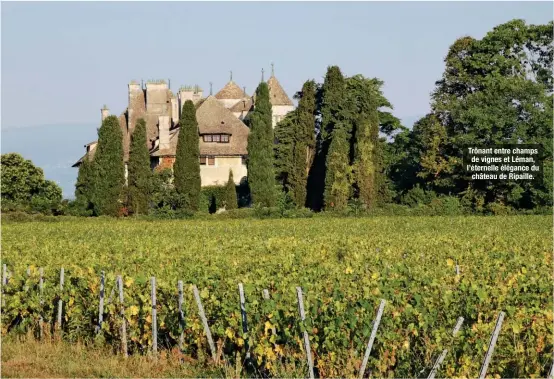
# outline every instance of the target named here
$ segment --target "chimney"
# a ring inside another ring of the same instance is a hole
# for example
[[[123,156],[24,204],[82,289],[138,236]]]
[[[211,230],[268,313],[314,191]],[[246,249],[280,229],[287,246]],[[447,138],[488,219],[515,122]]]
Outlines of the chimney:
[[[169,138],[169,134],[170,120],[169,116],[160,116],[158,117],[159,139],[159,151],[163,151],[169,149],[170,145]]]
[[[103,122],[109,115],[109,110],[105,104],[101,110],[101,121]]]

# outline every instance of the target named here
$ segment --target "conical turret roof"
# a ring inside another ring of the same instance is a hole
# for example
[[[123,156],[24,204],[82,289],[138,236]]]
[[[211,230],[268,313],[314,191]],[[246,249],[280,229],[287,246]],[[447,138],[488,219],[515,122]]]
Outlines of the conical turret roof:
[[[244,96],[244,92],[235,82],[231,80],[215,95],[215,98],[220,100],[227,99],[236,99],[238,100],[243,98]]]
[[[269,87],[270,101],[272,105],[276,105],[295,106],[284,90],[277,79],[273,74],[269,79],[267,83]]]

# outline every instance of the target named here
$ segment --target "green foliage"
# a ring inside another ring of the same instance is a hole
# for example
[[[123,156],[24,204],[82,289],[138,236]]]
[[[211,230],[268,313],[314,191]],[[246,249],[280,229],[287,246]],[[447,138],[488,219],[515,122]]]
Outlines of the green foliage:
[[[330,209],[341,210],[346,208],[351,192],[352,174],[352,167],[349,163],[349,135],[345,126],[339,124],[334,127],[331,143],[327,157],[325,185],[325,207]]]
[[[223,222],[187,220],[170,221],[93,219],[50,223],[40,222],[2,224],[2,258],[11,275],[7,286],[3,286],[5,304],[2,308],[2,338],[37,332],[40,318],[44,319],[46,332],[55,322],[58,298],[63,301],[62,340],[67,341],[92,341],[98,313],[100,271],[106,271],[103,340],[114,349],[120,349],[120,309],[117,296],[111,297],[116,275],[123,275],[125,312],[130,352],[140,355],[151,349],[151,313],[149,276],[156,276],[158,311],[158,347],[163,353],[176,347],[182,330],[184,356],[210,356],[191,286],[197,285],[214,340],[224,342],[226,360],[231,367],[245,359],[247,341],[253,360],[252,376],[278,377],[277,365],[301,366],[305,360],[301,330],[307,329],[319,377],[354,377],[366,346],[380,298],[387,301],[368,367],[376,377],[402,377],[427,376],[440,350],[450,351],[437,374],[446,377],[474,377],[478,374],[499,310],[507,312],[488,373],[492,377],[546,377],[552,360],[552,286],[550,275],[552,264],[552,216],[445,217],[383,217],[347,219],[319,215],[310,219],[276,220],[229,219],[254,210],[246,209],[219,214]],[[242,333],[237,283],[244,283],[249,332]],[[184,280],[184,331],[179,327],[176,294],[177,280]],[[298,322],[297,285],[303,289],[306,320],[301,328]],[[464,317],[464,325],[454,340],[450,336],[457,317]],[[44,290],[39,298],[39,268],[44,267]],[[59,289],[59,267],[65,267],[65,288]],[[265,208],[268,219],[279,212],[277,208]],[[270,300],[262,300],[262,289],[269,289]],[[456,275],[455,264],[460,266],[460,275]]]
[[[263,82],[257,87],[255,106],[250,118],[250,132],[248,138],[248,182],[250,187],[252,200],[253,204],[263,206],[274,206],[276,198],[275,185],[273,146],[274,142],[272,123],[271,105],[269,99],[269,91],[267,83]]]
[[[301,92],[296,95],[299,100],[298,108],[294,111],[289,113],[275,128],[276,143],[275,148],[275,162],[277,178],[285,191],[290,192],[292,198],[297,207],[302,208],[306,203],[308,173],[313,162],[315,153],[315,121],[316,103],[315,94],[316,86],[314,80],[305,81]]]
[[[62,192],[60,187],[54,182],[49,180],[45,180],[42,169],[38,168],[29,160],[24,159],[22,156],[16,153],[10,153],[1,155],[2,177],[1,193],[2,201],[2,210],[5,211],[15,210],[37,212],[45,214],[58,214],[61,210]]]
[[[92,201],[94,193],[94,175],[93,164],[87,153],[79,166],[77,179],[75,187],[75,199],[70,208],[72,208],[72,213],[85,216],[91,216],[93,212],[93,205]]]
[[[233,178],[233,174],[232,170],[229,170],[229,177],[227,183],[225,187],[225,199],[224,203],[227,210],[237,209],[238,205],[237,203],[237,199],[236,186]]]
[[[123,138],[117,117],[112,115],[104,120],[98,131],[98,143],[92,164],[92,202],[95,215],[102,215],[117,216],[121,207],[121,199],[125,182],[125,177],[123,157]]]
[[[146,132],[146,125],[145,120],[141,118],[137,122],[131,138],[131,143],[129,155],[128,174],[128,192],[129,194],[128,201],[131,211],[135,214],[147,214],[149,210],[149,200],[151,193],[152,175],[152,171],[150,167],[150,155],[147,147]]]
[[[39,193],[44,182],[44,175],[42,169],[34,166],[32,162],[23,158],[22,156],[16,153],[10,153],[1,155],[2,175],[2,183],[1,190],[2,200],[12,201],[22,203],[28,203],[34,195]]]
[[[177,145],[176,157],[174,165],[175,187],[178,193],[183,197],[184,201],[183,208],[188,211],[195,212],[199,209],[201,181],[200,176],[199,153],[199,141],[198,126],[196,118],[196,110],[192,101],[187,100],[183,106],[181,118],[179,123],[180,127]]]

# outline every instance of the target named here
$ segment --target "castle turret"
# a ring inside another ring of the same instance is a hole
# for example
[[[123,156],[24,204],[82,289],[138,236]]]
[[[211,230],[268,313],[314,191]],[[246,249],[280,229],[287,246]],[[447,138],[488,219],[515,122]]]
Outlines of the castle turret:
[[[101,110],[101,121],[103,122],[109,115],[109,110],[105,104]]]
[[[179,117],[181,113],[183,106],[187,100],[191,100],[195,104],[203,98],[203,90],[197,85],[193,86],[181,86],[178,93],[179,107]]]
[[[216,92],[215,98],[219,100],[226,108],[230,109],[242,99],[244,98],[244,93],[242,89],[234,82],[232,76],[232,71],[230,74],[230,79],[228,83],[217,93]]]
[[[153,115],[163,115],[168,114],[169,103],[168,94],[168,83],[164,80],[157,80],[153,81],[148,81],[146,84],[146,110],[148,114]]]
[[[274,74],[274,66],[272,62],[271,66],[272,66],[271,76],[267,82],[269,89],[270,100],[272,107],[272,112],[273,118],[272,122],[274,128],[278,122],[279,122],[290,112],[294,110],[294,104],[288,96],[277,79]]]

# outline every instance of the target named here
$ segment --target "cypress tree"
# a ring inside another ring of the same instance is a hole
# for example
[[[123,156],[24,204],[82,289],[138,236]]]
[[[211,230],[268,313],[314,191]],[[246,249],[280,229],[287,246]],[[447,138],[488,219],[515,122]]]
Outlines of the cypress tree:
[[[358,198],[367,207],[371,207],[375,206],[377,193],[376,188],[376,176],[380,170],[377,158],[379,151],[379,123],[377,109],[368,115],[362,114],[356,128],[356,140],[354,170],[354,180]]]
[[[92,209],[93,186],[94,182],[93,176],[92,163],[89,159],[88,152],[79,167],[77,180],[76,183],[75,193],[76,203],[81,210],[87,211]]]
[[[125,183],[125,177],[123,155],[123,137],[117,116],[110,115],[104,120],[98,131],[98,143],[93,162],[93,194],[92,199],[95,215],[109,215],[114,216],[118,215],[121,204],[120,200]]]
[[[331,141],[327,157],[326,166],[326,170],[324,200],[325,209],[343,210],[347,205],[351,190],[352,177],[352,167],[349,163],[350,144],[349,143],[349,134],[347,130],[347,126],[336,123],[332,132]]]
[[[201,184],[199,158],[199,141],[198,126],[196,118],[196,110],[192,100],[187,100],[183,106],[182,114],[179,122],[180,128],[177,145],[176,157],[174,165],[174,181],[177,192],[183,197],[184,204],[184,209],[193,212],[197,211],[199,207]]]
[[[298,108],[296,109],[297,114],[293,137],[293,148],[292,165],[290,175],[290,190],[292,198],[297,207],[302,207],[306,204],[308,172],[313,160],[315,145],[315,82],[311,81],[306,81],[303,86]]]
[[[319,102],[317,111],[321,116],[321,121],[317,141],[317,149],[315,158],[308,179],[308,187],[310,207],[315,210],[319,210],[323,207],[324,201],[324,191],[326,187],[328,166],[327,163],[327,156],[333,135],[333,131],[338,123],[341,122],[345,99],[345,80],[338,66],[329,66],[326,75],[321,91],[321,97]]]
[[[291,173],[293,165],[294,147],[295,134],[298,126],[297,117],[297,110],[289,112],[276,126],[274,131],[275,137],[275,143],[274,147],[275,153],[275,166],[276,178],[286,192],[290,191],[290,185]]]
[[[269,98],[269,89],[267,83],[261,82],[256,91],[256,96],[255,107],[250,119],[250,132],[248,138],[248,179],[253,203],[267,207],[271,207],[276,203],[274,165],[273,149],[274,141],[272,123],[272,115],[271,106]]]
[[[237,199],[236,188],[233,177],[233,173],[232,170],[229,170],[229,176],[225,191],[225,199],[224,199],[227,211],[228,210],[233,209],[237,209]]]
[[[128,191],[129,195],[128,202],[133,213],[138,214],[148,214],[151,180],[152,172],[150,168],[150,158],[147,146],[146,133],[146,124],[144,119],[140,118],[137,122],[133,133],[131,137],[131,142],[129,155],[128,174]]]

